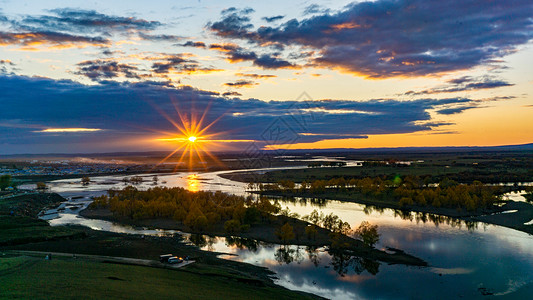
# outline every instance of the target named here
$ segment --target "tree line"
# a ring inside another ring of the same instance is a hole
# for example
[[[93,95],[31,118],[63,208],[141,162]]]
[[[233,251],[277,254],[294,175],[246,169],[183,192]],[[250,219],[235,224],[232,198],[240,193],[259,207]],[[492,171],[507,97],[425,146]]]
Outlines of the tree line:
[[[471,211],[481,208],[488,208],[501,200],[501,187],[489,186],[477,181],[470,184],[460,184],[456,181],[445,178],[435,184],[431,182],[431,177],[407,176],[397,176],[393,178],[371,177],[346,179],[342,177],[325,180],[304,181],[298,185],[290,180],[281,180],[275,183],[250,183],[247,188],[264,193],[273,192],[289,196],[316,196],[323,195],[365,196],[370,198],[396,202],[401,207],[411,205],[442,207],[464,209]]]
[[[1,175],[0,178],[0,190],[4,190],[12,186],[12,179],[11,175]]]
[[[236,233],[245,230],[257,222],[266,221],[281,210],[279,203],[272,203],[264,197],[254,201],[251,197],[246,197],[227,194],[219,191],[215,192],[204,191],[192,192],[180,187],[171,188],[163,187],[156,187],[141,191],[131,185],[121,190],[109,190],[107,195],[96,197],[90,206],[94,208],[108,208],[116,216],[139,220],[165,218],[181,223],[195,231],[209,230],[218,224],[224,224],[225,230],[229,233]]]

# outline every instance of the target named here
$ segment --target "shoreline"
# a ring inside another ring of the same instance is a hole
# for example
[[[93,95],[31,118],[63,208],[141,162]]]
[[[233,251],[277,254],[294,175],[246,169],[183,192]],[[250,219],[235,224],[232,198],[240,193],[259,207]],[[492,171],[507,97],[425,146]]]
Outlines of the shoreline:
[[[507,200],[504,205],[490,209],[479,209],[473,212],[469,212],[465,210],[460,210],[449,208],[439,208],[428,206],[407,205],[402,207],[395,203],[387,201],[373,200],[369,200],[358,198],[342,197],[342,195],[322,196],[307,194],[293,194],[289,195],[283,192],[272,191],[264,192],[253,191],[252,193],[269,196],[287,197],[294,198],[292,197],[312,198],[326,200],[356,203],[365,205],[411,213],[421,213],[447,217],[453,218],[467,222],[482,222],[514,229],[528,234],[533,236],[533,225],[523,225],[533,219],[533,205],[523,202],[519,202],[511,200]],[[505,213],[507,211],[512,211],[517,210],[516,212]]]
[[[276,221],[272,223],[251,226],[250,231],[233,234],[229,234],[219,229],[208,231],[195,232],[190,230],[183,225],[172,220],[160,219],[152,219],[140,221],[135,221],[130,219],[114,217],[110,210],[101,208],[97,209],[86,208],[78,213],[85,218],[105,220],[133,226],[155,228],[171,230],[178,230],[187,233],[206,235],[210,236],[233,237],[237,237],[245,239],[250,239],[271,244],[281,244],[280,240],[275,236],[275,231],[277,227],[287,222],[295,228],[296,240],[290,240],[287,244],[294,245],[316,247],[320,247],[325,246],[330,247],[332,243],[329,236],[330,231],[320,227],[316,227],[317,231],[317,235],[316,239],[312,239],[306,238],[303,232],[305,228],[309,223],[298,219],[281,216],[277,216]],[[406,253],[401,250],[396,249],[390,253],[367,246],[360,241],[347,236],[343,236],[342,241],[348,243],[349,247],[341,250],[349,252],[353,255],[390,264],[400,264],[424,267],[428,266],[428,263],[421,259]]]

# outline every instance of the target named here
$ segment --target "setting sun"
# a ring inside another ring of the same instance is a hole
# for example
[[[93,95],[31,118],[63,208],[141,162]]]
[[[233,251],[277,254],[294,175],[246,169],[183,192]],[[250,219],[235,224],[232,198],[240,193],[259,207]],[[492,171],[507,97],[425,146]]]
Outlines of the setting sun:
[[[223,115],[220,116],[204,126],[204,124],[210,105],[209,103],[200,116],[192,108],[189,115],[182,113],[182,110],[178,108],[178,104],[171,100],[174,105],[178,118],[175,119],[168,115],[165,111],[158,109],[158,112],[172,124],[178,130],[178,134],[161,132],[171,136],[155,139],[158,141],[170,142],[178,146],[168,155],[160,161],[158,165],[166,161],[180,151],[178,163],[177,162],[175,171],[183,161],[188,159],[188,165],[190,170],[196,164],[205,168],[204,161],[205,163],[204,154],[210,157],[216,163],[222,165],[220,161],[207,150],[208,146],[215,146],[217,142],[226,140],[215,140],[211,138],[224,132],[210,133],[206,133]]]

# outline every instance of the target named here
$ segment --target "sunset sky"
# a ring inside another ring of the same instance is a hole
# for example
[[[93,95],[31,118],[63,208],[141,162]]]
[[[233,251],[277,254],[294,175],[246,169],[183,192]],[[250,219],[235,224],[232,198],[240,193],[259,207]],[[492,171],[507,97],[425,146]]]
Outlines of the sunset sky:
[[[175,149],[181,119],[204,119],[198,128],[213,124],[204,131],[205,140],[215,140],[210,150],[238,150],[254,145],[263,149],[286,148],[294,149],[429,146],[484,146],[533,143],[533,4],[532,0],[516,1],[423,0],[373,1],[91,1],[0,1],[0,154],[33,153],[76,153],[163,150]]]

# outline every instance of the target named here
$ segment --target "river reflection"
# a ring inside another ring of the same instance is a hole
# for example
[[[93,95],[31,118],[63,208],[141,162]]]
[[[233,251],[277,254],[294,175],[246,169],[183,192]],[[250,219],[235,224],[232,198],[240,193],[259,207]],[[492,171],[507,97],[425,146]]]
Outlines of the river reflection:
[[[197,174],[191,174],[186,177],[187,179],[187,190],[191,191],[192,192],[198,192],[200,189],[200,182],[199,178]]]
[[[200,236],[188,239],[203,249],[227,254],[220,257],[266,267],[276,273],[276,283],[288,288],[305,291],[333,299],[485,299],[484,293],[492,293],[494,298],[529,299],[533,292],[533,236],[515,230],[483,223],[469,223],[451,218],[436,215],[405,212],[331,200],[307,199],[278,199],[283,206],[303,217],[316,209],[326,214],[333,213],[356,229],[363,220],[379,226],[380,240],[376,247],[384,250],[388,247],[397,248],[427,261],[431,267],[410,267],[402,265],[381,264],[356,257],[338,255],[321,248],[273,245],[244,239]],[[90,203],[89,197],[104,193],[108,188],[123,188],[122,176],[104,176],[91,178],[93,182],[87,186],[82,186],[79,180],[58,180],[49,184],[52,190],[66,197],[84,196],[69,201],[64,210],[54,212],[48,216],[51,224],[83,224],[95,229],[119,232],[149,234],[173,234],[168,232],[127,227],[109,222],[78,217],[79,205]],[[218,177],[222,172],[197,173],[197,178],[188,177],[194,173],[159,175],[159,185],[187,187],[196,183],[200,190],[222,191],[246,196],[245,184]],[[153,187],[153,174],[149,174],[137,187],[146,188]],[[512,194],[513,201],[521,195]]]
[[[263,255],[268,252],[268,256],[264,258],[269,264],[273,264],[272,257],[279,266],[295,264],[299,265],[305,262],[310,262],[317,268],[320,266],[333,269],[339,276],[343,277],[351,273],[360,274],[366,271],[372,275],[376,275],[379,271],[380,262],[347,254],[341,251],[331,251],[323,248],[304,246],[271,244],[257,241],[252,239],[236,237],[218,237],[196,234],[186,234],[184,239],[188,242],[204,250],[239,255],[223,255],[224,258],[239,261],[247,261],[242,257],[251,254]],[[243,253],[249,253],[244,256]]]
[[[451,217],[421,212],[412,212],[403,210],[379,207],[377,206],[362,204],[355,204],[361,207],[363,212],[367,215],[373,215],[377,214],[382,215],[392,211],[393,217],[412,222],[421,223],[431,222],[437,227],[442,224],[450,225],[453,228],[462,228],[463,226],[469,230],[476,230],[481,222],[467,221]],[[301,210],[296,207],[313,207],[320,210],[329,206],[333,202],[339,202],[334,200],[321,199],[317,198],[289,197],[271,197],[272,200],[281,201],[282,205],[286,206],[289,210],[294,209],[297,213]],[[289,207],[288,204],[292,204],[292,207]]]

